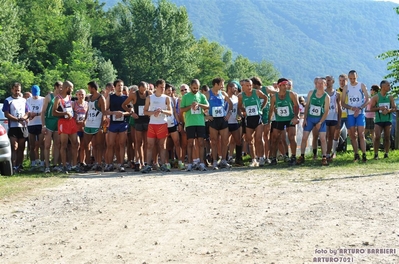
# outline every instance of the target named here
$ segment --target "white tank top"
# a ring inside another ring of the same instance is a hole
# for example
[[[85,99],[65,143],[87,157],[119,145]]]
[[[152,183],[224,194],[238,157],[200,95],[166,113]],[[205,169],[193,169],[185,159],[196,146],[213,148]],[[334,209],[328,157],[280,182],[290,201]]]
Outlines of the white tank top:
[[[337,95],[336,97],[337,92],[335,91],[334,90],[332,95],[330,95],[330,105],[328,114],[326,120],[333,120],[337,121],[338,119],[337,107],[336,103]]]
[[[167,120],[168,128],[173,127],[177,125],[177,122],[173,113],[173,109],[175,109],[175,106],[173,98],[169,97],[169,98],[171,102],[172,111],[172,115],[168,116],[166,116]]]
[[[154,94],[153,94],[151,95],[150,96],[150,100],[149,111],[154,111],[158,109],[158,108],[162,110],[167,110],[166,101],[167,95],[163,94],[162,95],[158,97]],[[155,115],[151,115],[150,118],[149,124],[163,124],[167,123],[167,119],[165,114],[161,114],[161,113],[156,117]]]
[[[358,82],[357,85],[353,86],[349,83],[347,86],[347,94],[348,100],[347,104],[352,107],[359,107],[364,103],[365,97],[361,87],[362,85],[362,83]],[[348,116],[349,115],[353,115],[354,113],[354,111],[347,109]],[[361,113],[365,112],[364,111],[364,109],[362,109]]]
[[[89,101],[88,104],[87,118],[86,120],[85,127],[92,128],[100,128],[102,122],[102,118],[103,114],[102,114],[101,110],[96,107],[96,102],[98,105],[98,99],[94,101]]]
[[[28,126],[38,125],[42,125],[41,115],[40,117],[40,115],[42,111],[44,99],[44,97],[40,96],[36,99],[35,99],[32,97],[28,98],[26,102],[26,103],[28,107],[28,111],[35,115],[33,119],[32,120],[28,119]],[[36,114],[40,114],[39,115],[36,116]]]
[[[238,99],[238,97],[234,95],[232,95],[232,97],[230,99],[233,105],[232,112],[228,120],[228,124],[236,124],[238,123],[237,118]]]

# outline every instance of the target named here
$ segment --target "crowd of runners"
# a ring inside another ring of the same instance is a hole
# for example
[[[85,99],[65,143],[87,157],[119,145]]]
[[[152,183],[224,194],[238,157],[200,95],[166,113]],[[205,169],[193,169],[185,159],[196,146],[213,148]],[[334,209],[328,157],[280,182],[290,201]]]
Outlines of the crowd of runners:
[[[4,101],[3,110],[9,125],[8,133],[12,147],[13,166],[16,172],[22,171],[26,139],[32,169],[41,169],[44,173],[55,172],[108,171],[118,170],[123,173],[127,167],[146,174],[155,169],[166,172],[174,168],[188,171],[230,168],[234,166],[244,166],[243,155],[250,155],[248,167],[271,166],[286,161],[290,166],[304,164],[309,135],[313,135],[313,153],[316,160],[318,140],[321,148],[321,165],[328,165],[335,158],[341,129],[345,125],[348,130],[354,153],[354,160],[367,162],[365,135],[365,130],[371,130],[374,142],[374,159],[378,159],[378,151],[382,133],[384,137],[384,158],[388,158],[392,113],[396,108],[390,89],[390,83],[385,80],[371,87],[370,94],[365,85],[357,80],[356,70],[339,76],[339,89],[334,89],[334,76],[318,77],[314,78],[314,88],[305,96],[298,96],[293,90],[293,80],[281,78],[270,86],[264,86],[258,77],[236,81],[226,82],[221,78],[212,79],[212,87],[201,85],[199,80],[193,79],[189,85],[181,84],[178,90],[161,79],[152,84],[143,81],[127,88],[121,79],[108,84],[102,91],[95,81],[88,82],[87,89],[77,89],[75,98],[73,82],[56,82],[52,92],[42,98],[39,86],[33,85],[30,92],[22,94],[20,83],[15,83],[11,90],[11,96]],[[296,132],[299,125],[303,127],[300,154],[297,158]]]

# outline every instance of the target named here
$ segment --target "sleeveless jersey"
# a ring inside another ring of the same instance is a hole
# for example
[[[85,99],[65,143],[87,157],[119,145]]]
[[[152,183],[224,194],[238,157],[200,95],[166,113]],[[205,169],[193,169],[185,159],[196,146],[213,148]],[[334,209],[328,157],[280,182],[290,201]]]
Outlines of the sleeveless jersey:
[[[173,127],[177,125],[177,121],[174,115],[173,108],[176,108],[176,101],[171,97],[169,97],[169,98],[171,102],[172,111],[172,115],[171,116],[167,116],[167,121],[168,127]]]
[[[149,111],[154,111],[158,109],[165,110],[167,110],[166,99],[167,99],[167,95],[163,94],[160,96],[159,97],[154,94],[153,94],[151,95],[150,96],[150,100]],[[167,123],[167,118],[165,114],[160,113],[158,116],[152,115],[151,114],[149,124],[163,124]]]
[[[29,112],[30,112],[36,116],[34,116],[34,118],[28,121],[28,126],[38,125],[42,125],[42,122],[40,114],[41,113],[42,111],[44,99],[44,97],[40,96],[36,99],[35,99],[32,97],[28,98],[26,101],[27,107]],[[40,115],[36,115],[34,114],[38,114]]]
[[[332,95],[330,95],[330,105],[328,114],[326,120],[333,120],[337,121],[338,120],[338,116],[337,101],[337,92],[335,91],[334,90]]]
[[[267,92],[266,87],[263,86],[261,90],[268,98],[268,100],[265,106],[262,111],[262,120],[264,124],[266,124],[268,123],[268,119],[270,108],[270,96]],[[263,103],[264,99],[260,99],[261,105],[263,105]]]
[[[3,107],[3,111],[8,111],[11,115],[16,117],[18,118],[22,118],[28,110],[26,105],[26,101],[23,97],[14,98],[11,96],[9,97],[8,97],[4,103]],[[23,127],[23,125],[19,122],[9,119],[9,127]]]
[[[325,98],[327,94],[326,91],[319,99],[316,95],[317,90],[314,90],[311,96],[309,104],[308,113],[308,117],[312,117],[321,118],[324,113],[325,99]]]
[[[102,96],[100,95],[96,100],[92,101],[92,95],[88,103],[87,119],[86,120],[85,127],[92,128],[100,128],[102,121],[103,113],[102,115],[101,109],[99,106],[99,98]]]
[[[225,105],[225,103],[224,98],[220,90],[216,95],[211,91],[213,90],[209,90],[209,101],[208,99],[209,105],[209,112],[211,116],[216,117],[222,117],[226,116]]]
[[[350,84],[347,85],[347,95],[348,103],[346,103],[352,107],[359,107],[364,103],[365,97],[361,87],[362,83],[358,82],[357,85],[353,86]],[[354,111],[347,109],[348,116],[349,115],[353,115],[354,113]],[[362,108],[361,113],[364,113],[364,109],[363,110]]]
[[[137,124],[148,124],[150,119],[149,116],[144,115],[144,108],[146,99],[142,99],[139,94],[139,91],[136,91],[136,104],[134,104],[134,112],[140,117],[134,121]],[[145,94],[146,98],[148,96],[148,91],[146,91]]]
[[[83,105],[81,105],[77,102],[79,101],[74,101],[73,105],[73,109],[75,114],[75,119],[78,121],[83,121],[85,118],[88,107],[88,102],[84,101],[83,100]]]
[[[58,111],[66,112],[70,114],[73,118],[74,117],[74,113],[72,105],[71,97],[69,94],[64,100],[61,95],[56,96],[60,99],[60,104],[58,108]],[[66,118],[68,118],[68,115],[63,116]],[[65,100],[67,98],[69,99]]]
[[[347,112],[345,107],[341,106],[341,117],[342,119],[346,119],[347,117]],[[343,95],[342,94],[342,90],[343,89],[339,88],[337,90],[337,94],[338,92],[341,96],[341,99]],[[346,103],[348,103],[348,97],[346,97],[345,102]]]
[[[284,99],[280,99],[278,94],[275,95],[276,98],[275,103],[276,110],[275,119],[278,122],[291,121],[294,116],[293,103],[290,97],[291,92],[287,90]]]
[[[228,120],[228,124],[236,124],[238,123],[237,118],[238,101],[238,97],[236,95],[232,95],[232,97],[230,99],[233,105],[232,112]]]
[[[390,103],[390,97],[387,93],[384,97],[379,91],[377,95],[378,97],[378,101],[376,105],[376,107],[385,107],[388,109],[390,109],[391,108]],[[376,111],[374,121],[375,123],[384,122],[391,122],[392,118],[392,117],[391,113],[384,115],[383,115],[381,110],[377,112]]]
[[[110,95],[110,101],[109,99],[110,105],[109,107],[110,111],[120,111],[125,112],[125,111],[122,106],[122,105],[127,98],[127,96],[122,94],[122,95],[119,96],[115,94],[111,94],[113,95]],[[124,116],[118,118],[116,115],[111,115],[111,123],[116,122],[126,122],[126,117]]]
[[[253,88],[251,96],[248,97],[245,93],[244,91],[242,94],[242,100],[246,113],[247,117],[261,115],[261,107],[260,100],[256,93],[256,90],[254,89]]]

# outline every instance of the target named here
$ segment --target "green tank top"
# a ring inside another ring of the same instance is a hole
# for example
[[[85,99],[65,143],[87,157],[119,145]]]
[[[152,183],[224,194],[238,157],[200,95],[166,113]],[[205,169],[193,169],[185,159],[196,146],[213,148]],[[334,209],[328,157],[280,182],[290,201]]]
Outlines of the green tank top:
[[[260,115],[262,114],[261,110],[261,106],[259,97],[257,96],[255,88],[254,90],[253,88],[251,96],[247,97],[244,91],[242,94],[242,98],[243,104],[245,108],[246,114],[248,116],[255,116]]]
[[[384,97],[380,92],[376,95],[378,95],[378,101],[376,107],[385,107],[388,109],[390,109],[390,99],[388,94],[387,93]],[[391,122],[391,117],[392,119],[391,113],[384,115],[383,116],[382,111],[379,111],[375,113],[375,123],[384,122]]]
[[[52,111],[54,104],[55,98],[54,94],[51,93],[50,95],[51,99],[47,106],[45,117],[47,119],[57,119],[58,121],[58,117],[53,116]]]
[[[292,120],[294,116],[293,103],[290,97],[290,91],[286,91],[286,96],[282,99],[280,99],[278,94],[275,95],[276,100],[275,103],[275,107],[277,111],[276,110],[275,118],[277,122],[290,121]]]
[[[263,86],[261,89],[261,90],[268,98],[268,99],[267,103],[263,109],[262,114],[262,120],[264,124],[266,124],[268,123],[268,119],[270,107],[270,96],[267,92],[266,87]],[[261,100],[261,106],[263,103],[263,99],[259,99]]]
[[[308,117],[316,117],[316,118],[320,117],[321,118],[324,113],[325,99],[327,93],[324,92],[324,93],[319,99],[316,95],[317,90],[314,90],[311,96],[308,111]]]

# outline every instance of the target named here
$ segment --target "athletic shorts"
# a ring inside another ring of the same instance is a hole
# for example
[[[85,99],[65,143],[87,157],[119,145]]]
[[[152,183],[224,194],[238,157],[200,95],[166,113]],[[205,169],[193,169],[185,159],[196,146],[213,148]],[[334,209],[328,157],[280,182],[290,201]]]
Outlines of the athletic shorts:
[[[141,131],[139,132],[148,131],[148,123],[135,123],[135,127],[136,131]]]
[[[10,127],[8,130],[8,135],[10,138],[13,137],[19,139],[23,139],[24,137],[22,130],[22,128],[20,127]]]
[[[313,128],[320,122],[321,118],[319,117],[307,117],[306,121],[306,125],[303,129],[303,130],[308,132],[312,131]],[[323,122],[318,132],[326,132],[326,122]]]
[[[295,125],[291,124],[291,121],[272,121],[271,125],[271,129],[283,130],[287,127],[295,127]]]
[[[108,130],[110,132],[115,133],[119,133],[126,132],[128,128],[128,123],[126,122],[111,122],[109,127]]]
[[[374,124],[377,125],[381,127],[382,128],[384,128],[392,125],[392,123],[388,121],[384,122],[379,122]]]
[[[210,127],[216,130],[222,130],[228,128],[228,121],[226,121],[224,117],[214,117],[212,121],[208,121]]]
[[[190,127],[186,127],[186,129],[187,139],[204,138],[205,138],[205,126],[188,126]]]
[[[342,129],[345,124],[346,128],[348,128],[347,119],[348,118],[341,118],[341,123],[340,128]]]
[[[77,135],[79,138],[83,138],[84,133],[82,132],[84,131],[79,131],[78,130]]]
[[[347,120],[347,124],[346,124],[348,129],[355,126],[360,127],[365,127],[365,118],[364,114],[359,114],[355,119],[354,115],[348,115]]]
[[[262,124],[262,116],[258,115],[256,116],[247,116],[245,119],[246,127],[250,129],[255,129],[260,125]]]
[[[58,134],[66,134],[70,135],[72,134],[76,134],[78,130],[77,129],[76,119],[68,119],[60,118],[58,121]]]
[[[365,128],[368,129],[372,130],[373,128],[374,130],[374,118],[365,118],[366,126]]]
[[[242,134],[245,134],[246,132],[246,123],[244,119],[244,122],[241,122],[242,130]]]
[[[47,129],[52,132],[57,132],[58,130],[58,120],[60,119],[56,118],[46,118],[45,120],[45,124]]]
[[[168,133],[170,134],[178,131],[178,125],[174,125],[176,126],[168,127]]]
[[[30,126],[26,127],[28,128],[29,135],[30,134],[36,135],[36,136],[41,134],[42,129],[42,125],[32,125],[34,126]]]
[[[325,122],[326,126],[336,126],[338,123],[338,121],[336,120],[326,120]]]
[[[160,139],[167,138],[168,136],[168,130],[167,123],[163,124],[150,124],[148,125],[147,138],[153,138]]]
[[[84,127],[84,133],[93,135],[98,133],[100,129],[98,128],[96,128]]]
[[[234,124],[228,124],[228,126],[229,132],[233,132],[239,129],[240,128],[240,124],[236,123]]]

